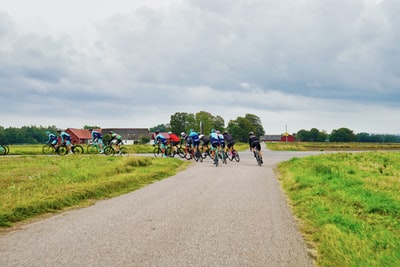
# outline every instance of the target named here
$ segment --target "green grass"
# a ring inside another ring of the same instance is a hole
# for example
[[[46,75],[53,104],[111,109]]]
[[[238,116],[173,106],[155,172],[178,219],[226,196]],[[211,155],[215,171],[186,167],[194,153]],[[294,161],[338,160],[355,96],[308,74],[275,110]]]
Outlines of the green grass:
[[[110,157],[95,155],[85,155],[83,156],[36,156],[0,157],[0,227],[8,227],[16,223],[36,216],[70,207],[85,205],[96,200],[115,196],[133,191],[157,180],[171,176],[189,164],[190,162],[170,158],[166,159],[147,157]]]
[[[38,144],[34,145],[9,145],[10,150],[9,154],[12,155],[43,155],[42,150],[43,144]],[[154,148],[150,145],[140,145],[136,144],[138,145],[121,145],[127,149],[128,153],[135,154],[141,154],[152,153]],[[87,145],[83,144],[82,145],[83,149],[84,147],[84,154],[87,154]]]
[[[369,150],[373,151],[378,150],[400,150],[400,143],[372,143],[350,142],[341,143],[327,142],[287,142],[289,143],[281,142],[269,142],[265,144],[267,145],[268,149],[278,151],[348,151]]]
[[[340,153],[293,159],[283,163],[278,166],[281,183],[289,198],[294,212],[300,221],[301,228],[307,240],[318,252],[317,261],[318,266],[400,266],[400,153],[392,152],[361,152],[359,153]]]

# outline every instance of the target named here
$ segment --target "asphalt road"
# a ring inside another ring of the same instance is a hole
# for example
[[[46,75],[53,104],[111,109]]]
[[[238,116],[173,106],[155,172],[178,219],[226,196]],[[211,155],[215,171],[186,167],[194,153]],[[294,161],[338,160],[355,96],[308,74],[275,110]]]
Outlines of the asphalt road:
[[[183,172],[128,194],[105,201],[100,201],[90,207],[66,212],[38,221],[23,226],[19,229],[0,235],[0,266],[179,266],[314,266],[303,239],[299,232],[273,171],[275,164],[281,161],[316,153],[300,152],[273,152],[264,150],[264,166],[258,167],[254,158],[249,152],[241,152],[241,162],[233,162],[215,167],[209,158],[202,163],[195,163]]]

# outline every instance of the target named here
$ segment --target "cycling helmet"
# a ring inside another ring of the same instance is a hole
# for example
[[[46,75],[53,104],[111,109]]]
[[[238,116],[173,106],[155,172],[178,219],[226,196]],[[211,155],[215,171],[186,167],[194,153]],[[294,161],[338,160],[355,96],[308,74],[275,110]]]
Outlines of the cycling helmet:
[[[62,130],[61,129],[57,129],[57,132],[61,132]]]
[[[249,132],[249,135],[254,135],[254,132]]]
[[[223,134],[228,134],[228,131],[224,131]]]
[[[52,133],[50,131],[46,131],[46,135],[48,135]]]
[[[217,131],[215,129],[211,129],[211,133],[215,133]]]
[[[111,131],[110,130],[109,134],[113,134],[115,132]]]
[[[172,133],[173,132],[169,131],[168,134],[171,135]]]
[[[185,138],[183,137],[186,137],[186,133],[185,132],[181,132],[180,136],[181,134],[181,137]]]
[[[194,129],[190,129],[190,132],[194,132]]]

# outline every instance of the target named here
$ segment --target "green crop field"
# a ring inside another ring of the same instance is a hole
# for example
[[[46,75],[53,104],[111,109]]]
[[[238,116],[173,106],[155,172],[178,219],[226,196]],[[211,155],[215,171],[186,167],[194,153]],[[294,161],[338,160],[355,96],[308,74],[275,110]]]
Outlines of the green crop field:
[[[310,248],[315,250],[317,266],[400,266],[400,152],[363,152],[347,153],[341,152],[303,158],[296,158],[280,164],[278,168],[282,186],[289,198],[294,214],[298,217],[302,231]]]
[[[172,176],[191,162],[170,158],[164,159],[148,157],[139,157],[129,156],[119,157],[96,155],[69,155],[67,156],[14,156],[0,157],[0,227],[8,227],[18,222],[47,213],[54,212],[66,208],[89,204],[96,200],[111,197],[133,191],[157,180]]]

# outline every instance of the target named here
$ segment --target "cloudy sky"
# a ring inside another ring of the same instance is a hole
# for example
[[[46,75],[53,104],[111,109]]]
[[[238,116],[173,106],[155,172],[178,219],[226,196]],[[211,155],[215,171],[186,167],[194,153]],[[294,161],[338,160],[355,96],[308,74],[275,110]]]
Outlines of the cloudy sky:
[[[67,1],[45,0],[0,0],[0,127],[17,127],[33,125],[81,128],[85,125],[97,125],[103,127],[150,127],[169,122],[170,116],[177,112],[195,113],[205,111],[222,116],[227,122],[249,113],[259,116],[266,132],[273,134],[284,132],[286,127],[290,133],[303,129],[317,128],[329,132],[344,126],[358,132],[400,134],[400,0],[234,0],[71,0]]]

